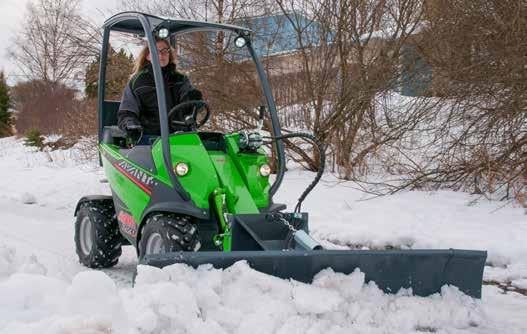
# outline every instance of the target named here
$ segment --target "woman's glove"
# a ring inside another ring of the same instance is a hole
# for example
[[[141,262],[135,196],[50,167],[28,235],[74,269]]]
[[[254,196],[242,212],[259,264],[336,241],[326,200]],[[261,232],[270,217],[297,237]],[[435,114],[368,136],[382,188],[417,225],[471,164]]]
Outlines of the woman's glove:
[[[140,139],[142,135],[143,131],[143,127],[141,125],[131,124],[127,124],[125,130],[127,134],[127,136],[131,141],[133,144],[137,143]]]

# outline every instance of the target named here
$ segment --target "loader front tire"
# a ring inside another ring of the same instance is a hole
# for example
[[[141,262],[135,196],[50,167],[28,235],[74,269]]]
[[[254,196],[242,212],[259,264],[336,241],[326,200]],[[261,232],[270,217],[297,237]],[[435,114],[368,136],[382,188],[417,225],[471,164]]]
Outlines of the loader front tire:
[[[82,204],[77,213],[77,217],[75,225],[75,240],[76,250],[80,263],[90,268],[108,268],[113,266],[117,263],[122,251],[121,245],[122,239],[116,220],[113,217],[113,207],[95,201],[91,201]]]
[[[184,216],[182,217],[170,214],[156,214],[147,219],[144,226],[139,243],[139,256],[141,260],[146,255],[160,254],[169,252],[188,251],[197,251],[201,246],[201,244],[197,228],[192,222],[190,218]]]

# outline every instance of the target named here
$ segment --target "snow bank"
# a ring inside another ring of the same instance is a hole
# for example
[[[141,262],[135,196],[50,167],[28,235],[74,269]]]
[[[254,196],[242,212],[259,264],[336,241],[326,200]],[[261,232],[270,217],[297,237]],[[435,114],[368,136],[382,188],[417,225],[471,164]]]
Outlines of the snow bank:
[[[0,333],[110,333],[114,331],[125,334],[125,316],[122,305],[122,301],[117,292],[114,282],[102,272],[92,271],[79,273],[70,284],[61,280],[36,274],[14,274],[7,280],[0,283],[0,295],[7,297],[0,300]]]
[[[0,138],[0,172],[3,176],[0,181],[0,201],[12,200],[23,204],[72,209],[80,197],[90,193],[109,194],[108,184],[101,184],[100,181],[103,177],[103,173],[96,160],[86,160],[86,151],[97,150],[94,145],[90,146],[88,141],[82,142],[70,149],[42,152],[34,147],[25,146],[22,139],[12,137]]]
[[[422,330],[453,331],[487,326],[488,321],[481,303],[462,294],[456,288],[445,286],[440,293],[427,298],[411,296],[410,291],[401,291],[395,295],[385,294],[372,283],[365,284],[363,274],[358,270],[348,276],[326,270],[317,275],[312,285],[280,279],[254,271],[244,261],[222,271],[204,265],[196,270],[180,263],[163,269],[139,266],[136,287],[118,290],[111,278],[99,271],[80,272],[69,282],[49,277],[38,273],[14,273],[0,283],[0,333],[167,333],[348,333],[384,333],[391,332],[410,333]]]
[[[394,332],[409,333],[421,328],[448,329],[461,329],[484,325],[485,319],[480,303],[464,295],[452,287],[444,287],[441,293],[428,298],[414,297],[407,290],[395,295],[385,294],[372,283],[365,284],[364,275],[358,270],[349,275],[339,274],[327,269],[316,276],[312,285],[276,278],[254,271],[245,262],[239,262],[223,271],[204,266],[194,270],[184,265],[178,264],[162,269],[140,266],[138,279],[133,293],[140,298],[130,308],[134,310],[151,309],[157,323],[170,323],[173,328],[184,328],[189,332],[205,330],[221,333],[347,333],[351,332],[378,333]],[[163,303],[174,304],[167,297],[168,291],[180,291],[179,295],[187,306],[184,312],[176,312],[181,306],[168,306]],[[174,309],[174,313],[164,313],[165,307]],[[162,327],[156,327],[153,332],[162,332]],[[152,297],[153,290],[156,296]]]

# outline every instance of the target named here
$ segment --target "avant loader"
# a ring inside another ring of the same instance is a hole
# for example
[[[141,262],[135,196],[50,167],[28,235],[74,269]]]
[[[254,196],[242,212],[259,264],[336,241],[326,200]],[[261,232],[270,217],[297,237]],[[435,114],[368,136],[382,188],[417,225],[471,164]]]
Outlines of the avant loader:
[[[255,34],[240,26],[163,18],[136,12],[123,12],[105,21],[98,89],[99,139],[100,159],[111,189],[112,196],[97,195],[82,197],[76,208],[75,240],[80,263],[92,268],[113,267],[118,261],[122,246],[130,244],[136,248],[140,263],[158,267],[181,263],[196,267],[203,264],[211,264],[217,268],[226,268],[243,259],[254,269],[274,276],[308,282],[320,271],[327,268],[347,274],[358,268],[365,273],[366,281],[374,281],[383,291],[395,293],[401,288],[411,288],[414,294],[424,296],[439,292],[444,284],[454,285],[470,296],[480,298],[486,252],[467,250],[326,250],[309,235],[308,214],[301,211],[301,203],[320,178],[323,168],[318,173],[315,180],[301,196],[295,210],[287,211],[285,205],[272,202],[284,178],[285,164],[283,139],[290,137],[303,137],[318,146],[323,167],[324,153],[322,145],[312,136],[300,133],[282,134],[271,90],[262,66],[253,47]],[[255,130],[230,133],[200,131],[200,127],[207,121],[210,111],[206,101],[187,101],[185,106],[178,105],[171,110],[167,110],[162,74],[157,52],[151,53],[159,110],[161,135],[145,145],[131,145],[128,136],[116,126],[119,102],[105,100],[106,66],[109,50],[109,36],[112,31],[144,36],[151,50],[156,50],[156,38],[178,38],[190,32],[222,32],[234,35],[233,47],[245,50],[249,56],[244,61],[253,61],[265,98],[265,106],[260,107],[259,127]],[[272,126],[269,138],[276,150],[276,178],[270,183],[270,161],[261,146],[262,138],[259,132],[264,117],[268,117]],[[171,117],[179,109],[190,105],[194,112],[182,122]],[[186,127],[187,131],[170,132],[170,122]]]

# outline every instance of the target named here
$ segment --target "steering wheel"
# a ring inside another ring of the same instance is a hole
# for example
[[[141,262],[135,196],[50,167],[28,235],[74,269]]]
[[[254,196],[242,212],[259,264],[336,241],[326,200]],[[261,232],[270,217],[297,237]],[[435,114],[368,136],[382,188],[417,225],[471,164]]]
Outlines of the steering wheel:
[[[210,110],[208,105],[205,101],[201,100],[192,100],[183,102],[175,106],[169,111],[168,115],[168,119],[171,124],[185,126],[193,131],[204,125],[208,120],[210,116]],[[190,107],[193,112],[189,115],[183,117],[185,117],[184,121],[180,121],[172,119],[177,115],[180,114],[184,111],[189,110]],[[203,110],[207,111],[204,117],[198,124],[197,119],[197,114]]]

